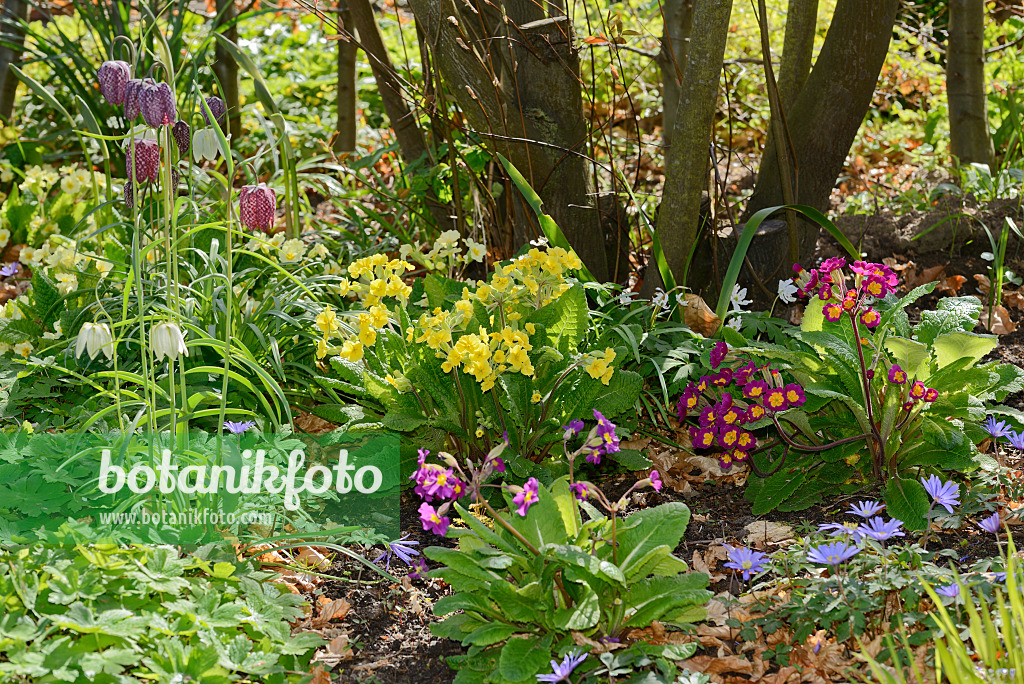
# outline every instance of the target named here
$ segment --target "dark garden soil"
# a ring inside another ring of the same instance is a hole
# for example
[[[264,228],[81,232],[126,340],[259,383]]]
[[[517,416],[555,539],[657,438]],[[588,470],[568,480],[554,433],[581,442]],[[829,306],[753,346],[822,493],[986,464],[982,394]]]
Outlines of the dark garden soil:
[[[338,578],[325,581],[318,590],[327,598],[347,600],[352,606],[342,623],[353,651],[329,671],[333,683],[374,682],[381,684],[441,684],[453,681],[454,675],[444,658],[465,652],[459,644],[433,636],[428,628],[434,620],[431,604],[450,589],[439,580],[408,580],[408,569],[395,561],[390,570],[402,579],[401,585],[379,580],[361,564],[346,558],[335,562],[328,573]],[[990,265],[980,254],[991,250],[981,222],[997,233],[1009,215],[1020,227],[1023,223],[1018,202],[999,202],[982,208],[963,201],[951,201],[936,210],[900,217],[886,215],[840,218],[836,224],[874,260],[901,266],[909,263],[919,273],[936,266],[946,267],[941,277],[964,276],[958,295],[978,293],[978,275],[987,275]],[[714,479],[694,483],[684,495],[668,487],[662,492],[634,493],[631,511],[669,501],[684,501],[693,514],[684,539],[675,552],[699,570],[706,563],[718,569],[712,591],[737,593],[739,588],[709,551],[725,542],[764,545],[746,526],[759,521],[785,524],[797,540],[824,523],[849,520],[844,512],[853,501],[871,497],[871,492],[823,503],[804,511],[754,516],[740,484]],[[994,539],[964,525],[961,529],[932,532],[929,550],[954,549],[962,567],[999,553]],[[1021,308],[1008,307],[1010,319],[1018,325],[1017,331],[1000,336],[1000,345],[988,358],[1024,366],[1024,296]],[[423,531],[416,513],[417,501],[407,494],[402,503],[402,528],[423,547],[452,542]],[[611,475],[598,482],[611,499],[631,487],[636,475]],[[1024,245],[1012,237],[1007,250],[1006,268],[1024,275]],[[924,310],[934,308],[942,294],[932,293],[908,311],[913,321]],[[821,258],[840,254],[831,238],[818,242]],[[1009,406],[1024,408],[1024,392],[1006,399]],[[1024,525],[1013,528],[1018,549],[1024,547]],[[955,242],[963,246],[951,253],[948,246]]]

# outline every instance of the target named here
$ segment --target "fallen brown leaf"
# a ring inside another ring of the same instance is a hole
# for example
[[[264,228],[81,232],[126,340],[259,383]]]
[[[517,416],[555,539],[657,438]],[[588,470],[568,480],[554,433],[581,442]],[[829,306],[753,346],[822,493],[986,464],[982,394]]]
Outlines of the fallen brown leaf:
[[[721,320],[700,296],[690,293],[684,293],[684,323],[692,330],[706,337],[710,337],[719,331],[722,324]]]
[[[998,335],[1004,335],[1012,333],[1016,330],[1016,325],[1010,317],[1008,312],[1005,307],[1000,305],[991,308],[983,306],[980,313],[979,322],[991,333]]]

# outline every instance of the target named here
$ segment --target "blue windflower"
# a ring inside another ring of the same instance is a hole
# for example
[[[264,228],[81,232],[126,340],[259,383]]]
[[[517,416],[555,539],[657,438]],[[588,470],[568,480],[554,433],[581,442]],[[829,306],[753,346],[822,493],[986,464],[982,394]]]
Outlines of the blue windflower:
[[[724,564],[724,567],[736,570],[741,572],[744,581],[749,581],[752,575],[763,571],[765,562],[768,560],[768,556],[764,553],[756,551],[743,547],[734,547],[726,544],[729,561]]]
[[[921,481],[926,491],[933,500],[935,504],[945,507],[951,515],[953,512],[953,506],[959,505],[959,486],[955,483],[951,481],[943,483],[941,479],[935,475],[931,475],[929,479],[921,478]]]
[[[850,508],[846,513],[859,516],[866,519],[876,515],[885,508],[885,504],[877,501],[861,501]]]
[[[536,678],[538,682],[546,682],[550,683],[563,682],[568,682],[570,676],[577,667],[587,658],[587,654],[579,650],[573,650],[566,654],[561,664],[554,660],[550,661],[552,669],[552,674],[537,674]]]
[[[906,534],[901,530],[902,524],[900,520],[893,519],[886,522],[880,516],[876,516],[867,522],[859,526],[860,531],[865,535],[879,542],[883,542],[893,537],[902,537]]]
[[[1020,432],[1015,432],[1009,435],[1008,439],[1011,446],[1019,450],[1024,451],[1024,431]]]
[[[1013,432],[1005,421],[997,421],[994,416],[989,416],[982,424],[982,428],[994,439],[1002,437],[1008,437],[1013,434]]]
[[[838,523],[828,523],[819,525],[818,532],[830,532],[830,536],[834,537],[841,536],[849,536],[855,545],[859,545],[863,539],[863,533],[859,527],[852,523],[848,524]]]
[[[956,598],[960,593],[960,587],[957,583],[945,586],[935,588],[935,592],[940,595],[950,598]]]
[[[256,426],[256,422],[252,420],[238,422],[230,421],[224,421],[224,429],[233,434],[241,434]]]
[[[1001,521],[999,512],[996,512],[991,516],[979,522],[978,525],[983,530],[993,534],[998,534],[1001,527]]]
[[[390,571],[390,564],[392,559],[396,557],[408,566],[412,566],[413,562],[412,558],[420,553],[411,547],[419,544],[419,541],[408,540],[409,535],[407,534],[398,540],[388,543],[384,552],[376,558],[374,562],[380,562],[383,558],[385,561],[385,569]]]
[[[807,555],[807,559],[814,563],[835,566],[840,564],[851,558],[861,550],[858,547],[850,545],[844,542],[833,542],[824,544],[810,550]]]

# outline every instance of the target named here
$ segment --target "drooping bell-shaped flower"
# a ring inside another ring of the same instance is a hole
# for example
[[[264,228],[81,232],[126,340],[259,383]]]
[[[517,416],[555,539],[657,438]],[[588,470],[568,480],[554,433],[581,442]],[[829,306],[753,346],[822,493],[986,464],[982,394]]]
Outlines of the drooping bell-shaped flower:
[[[130,75],[130,66],[126,62],[117,60],[103,62],[97,73],[97,77],[101,93],[108,103],[118,106],[125,104],[126,90]]]
[[[139,90],[138,98],[141,113],[148,126],[156,128],[162,125],[172,125],[178,117],[173,92],[168,84],[162,83],[143,83]]]
[[[105,323],[99,323],[85,322],[78,335],[75,355],[77,359],[86,351],[91,359],[95,359],[98,354],[102,352],[109,360],[113,358],[114,350],[113,338],[109,326]]]
[[[216,96],[205,97],[206,103],[216,120],[216,122],[224,131],[226,120],[226,106],[224,100]],[[205,109],[200,106],[200,110],[207,125],[213,125],[208,116]]]
[[[211,161],[216,161],[219,150],[219,147],[216,132],[212,127],[197,130],[194,136],[192,151],[194,160],[197,164],[204,159]]]
[[[134,156],[135,180],[139,182],[156,182],[159,176],[160,158],[160,150],[157,141],[149,139],[141,139],[134,142]],[[126,151],[126,171],[131,181],[131,171],[133,163],[133,154],[132,147],[130,143]]]
[[[273,190],[267,187],[265,183],[245,186],[240,190],[239,214],[242,225],[251,230],[260,230],[269,234],[273,227],[276,209],[276,196]]]
[[[125,118],[130,123],[137,119],[140,113],[140,100],[139,96],[143,85],[156,83],[151,79],[132,79],[128,81],[125,91],[125,99],[124,103],[125,109]]]
[[[184,335],[176,323],[168,321],[157,324],[153,327],[150,334],[150,343],[157,360],[165,358],[173,362],[180,355],[188,356],[188,349],[185,343]]]
[[[191,130],[189,124],[183,120],[176,122],[172,128],[172,134],[179,151],[179,158],[186,158],[191,142]]]
[[[132,181],[128,178],[123,185],[123,194],[124,200],[128,209],[134,209],[134,193]]]

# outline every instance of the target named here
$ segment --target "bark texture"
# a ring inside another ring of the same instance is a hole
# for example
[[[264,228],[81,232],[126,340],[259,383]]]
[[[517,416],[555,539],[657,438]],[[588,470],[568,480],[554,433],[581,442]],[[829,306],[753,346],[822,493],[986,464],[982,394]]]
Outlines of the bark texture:
[[[239,140],[241,136],[240,102],[239,95],[239,68],[233,57],[218,41],[215,48],[215,58],[213,69],[220,85],[222,98],[226,105],[228,121],[228,131],[234,140]],[[224,37],[237,45],[238,39],[237,24],[231,23],[235,16],[235,9],[233,0],[216,0],[217,20],[218,25],[225,25],[230,24],[223,32]]]
[[[671,134],[672,144],[666,152],[665,184],[658,214],[657,230],[669,266],[678,284],[690,284],[691,280],[706,281],[710,273],[710,265],[706,259],[695,259],[688,265],[691,252],[701,233],[701,197],[708,187],[712,131],[732,7],[732,0],[695,0],[693,23],[694,28],[676,107],[676,118]]]
[[[353,40],[337,40],[337,95],[336,99],[337,113],[336,133],[332,148],[336,152],[354,152],[356,143],[357,113],[356,62],[357,48]],[[347,0],[339,0],[337,7],[339,22],[342,28],[349,29],[352,25],[352,19]]]
[[[839,0],[822,49],[803,87],[786,114],[788,127],[793,144],[793,159],[797,202],[823,211],[827,209],[832,189],[863,119],[870,105],[878,75],[886,57],[898,6],[900,0]],[[766,146],[756,187],[744,213],[747,218],[762,208],[783,204],[784,197],[775,141]],[[761,273],[759,278],[769,285],[788,275],[791,264],[787,240],[778,240],[773,233],[760,243],[756,239],[752,250],[768,250],[775,258],[766,261],[778,265],[771,273]],[[814,249],[818,227],[801,222],[800,257],[805,260]]]
[[[693,20],[693,8],[694,0],[662,0],[663,30],[661,49],[657,57],[662,76],[663,114],[662,121],[663,140],[666,147],[671,144],[671,132],[676,119],[676,109],[678,104],[680,85],[686,66]]]
[[[780,100],[784,111],[788,111],[803,87],[810,72],[814,41],[817,26],[818,0],[789,0],[786,16],[784,43],[778,82]]]
[[[0,49],[0,118],[5,122],[9,122],[12,115],[18,81],[9,68],[11,64],[20,63],[25,39],[24,31],[19,27],[19,23],[26,20],[28,15],[28,4],[23,0],[5,0],[3,7],[3,19]]]
[[[995,154],[988,121],[984,66],[984,30],[985,0],[949,0],[949,25],[946,78],[950,125],[950,152],[964,163],[994,164]]]
[[[448,91],[459,106],[469,127],[482,135],[491,149],[509,158],[544,201],[544,206],[595,277],[604,280],[610,278],[604,233],[594,191],[591,165],[585,156],[589,132],[583,115],[579,60],[570,19],[563,16],[564,3],[542,3],[531,0],[506,0],[502,3],[485,0],[409,0]],[[514,188],[505,196],[516,244],[523,244],[540,232],[535,217]]]

